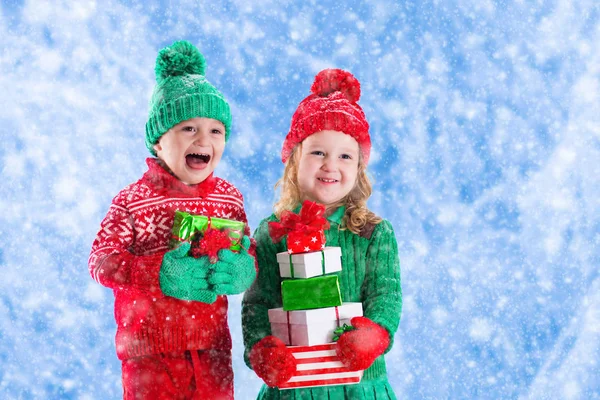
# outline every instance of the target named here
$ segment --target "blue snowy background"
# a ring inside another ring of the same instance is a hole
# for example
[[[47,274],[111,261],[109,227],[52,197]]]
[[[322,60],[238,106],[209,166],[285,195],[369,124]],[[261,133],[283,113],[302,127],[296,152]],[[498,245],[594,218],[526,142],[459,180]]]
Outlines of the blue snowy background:
[[[145,172],[144,126],[154,78],[154,62],[158,50],[178,39],[188,39],[198,46],[207,59],[207,77],[229,99],[234,117],[234,130],[216,174],[233,182],[243,192],[252,229],[269,213],[276,195],[272,187],[283,171],[279,152],[293,112],[308,92],[315,74],[324,67],[350,69],[362,83],[361,104],[369,118],[374,149],[369,167],[375,190],[369,206],[394,224],[400,249],[405,307],[394,347],[387,357],[390,381],[400,399],[600,399],[600,40],[600,11],[597,0],[548,1],[434,0],[352,2],[332,1],[102,1],[2,1],[0,9],[0,358],[0,399],[116,399],[121,396],[120,365],[114,351],[113,293],[91,280],[87,265],[90,246],[114,194]],[[242,362],[239,295],[231,298],[230,323],[233,332],[236,398],[253,399],[261,382]]]

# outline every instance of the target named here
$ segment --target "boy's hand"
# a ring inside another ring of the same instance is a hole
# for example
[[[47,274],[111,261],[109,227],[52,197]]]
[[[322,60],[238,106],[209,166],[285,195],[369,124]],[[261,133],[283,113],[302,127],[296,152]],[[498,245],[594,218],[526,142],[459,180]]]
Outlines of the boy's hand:
[[[216,299],[216,295],[214,291],[209,288],[209,284],[207,280],[211,265],[208,257],[195,258],[188,255],[190,248],[190,243],[184,242],[178,247],[168,252],[164,255],[160,271],[160,286],[162,291],[165,295],[184,300],[192,300],[212,304]]]
[[[351,319],[351,324],[355,329],[346,332],[342,334],[337,342],[337,353],[340,360],[345,365],[351,370],[364,370],[371,366],[375,359],[384,353],[390,343],[388,331],[376,323],[365,317],[355,317]]]
[[[219,260],[212,266],[213,271],[208,278],[208,282],[216,294],[221,295],[230,295],[242,293],[250,287],[256,277],[255,260],[248,252],[250,245],[250,240],[248,236],[243,236],[241,243],[242,249],[237,253],[227,249],[220,250],[218,254]]]

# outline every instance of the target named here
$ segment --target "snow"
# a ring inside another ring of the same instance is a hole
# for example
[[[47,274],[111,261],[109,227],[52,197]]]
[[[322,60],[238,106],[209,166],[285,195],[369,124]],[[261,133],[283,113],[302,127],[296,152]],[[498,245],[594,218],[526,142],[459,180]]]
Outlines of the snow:
[[[373,148],[369,171],[375,185],[369,207],[393,223],[400,248],[404,309],[394,347],[386,357],[390,381],[399,398],[458,399],[470,398],[539,399],[600,399],[600,166],[600,8],[595,0],[515,1],[474,0],[403,2],[380,0],[370,2],[182,1],[41,1],[4,1],[0,6],[0,121],[2,141],[0,148],[0,363],[0,397],[4,399],[116,399],[121,397],[120,366],[115,354],[112,292],[92,281],[86,265],[91,244],[114,194],[142,175],[148,153],[142,141],[149,97],[154,84],[154,60],[159,49],[183,38],[198,45],[207,60],[206,78],[223,92],[233,109],[233,130],[217,173],[241,189],[252,229],[270,212],[276,196],[273,187],[283,170],[279,150],[296,106],[308,94],[313,77],[321,68],[334,67],[351,70],[362,83],[361,104],[371,124]],[[243,363],[240,318],[240,296],[231,296],[229,320],[233,335],[236,399],[254,399],[262,382]]]

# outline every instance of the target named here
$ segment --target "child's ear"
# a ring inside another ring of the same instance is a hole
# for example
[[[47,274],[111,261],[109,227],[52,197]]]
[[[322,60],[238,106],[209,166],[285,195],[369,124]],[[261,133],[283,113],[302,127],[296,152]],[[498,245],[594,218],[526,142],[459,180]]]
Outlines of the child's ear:
[[[154,151],[157,153],[162,150],[162,148],[160,144],[161,143],[156,143],[153,147]]]

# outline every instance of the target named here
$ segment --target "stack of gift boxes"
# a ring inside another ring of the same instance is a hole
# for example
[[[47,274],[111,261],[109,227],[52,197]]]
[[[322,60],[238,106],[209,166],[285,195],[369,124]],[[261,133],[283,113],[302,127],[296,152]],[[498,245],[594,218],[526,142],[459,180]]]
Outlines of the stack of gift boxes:
[[[325,238],[323,229],[307,228],[310,224],[303,225],[296,223],[294,230],[287,232],[287,245],[288,251],[277,254],[280,275],[283,279],[281,285],[282,301],[283,307],[268,310],[272,334],[282,340],[289,348],[297,361],[297,373],[286,383],[278,387],[284,389],[358,383],[362,376],[362,371],[350,371],[336,358],[335,341],[344,328],[349,329],[351,317],[362,316],[362,304],[358,302],[342,302],[337,272],[342,271],[341,247],[325,247]]]

